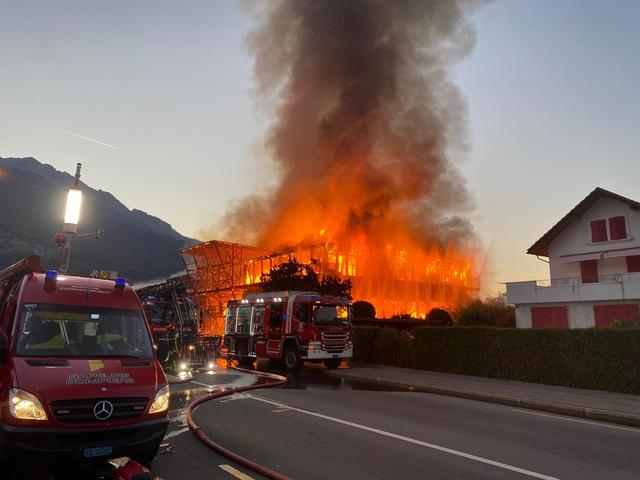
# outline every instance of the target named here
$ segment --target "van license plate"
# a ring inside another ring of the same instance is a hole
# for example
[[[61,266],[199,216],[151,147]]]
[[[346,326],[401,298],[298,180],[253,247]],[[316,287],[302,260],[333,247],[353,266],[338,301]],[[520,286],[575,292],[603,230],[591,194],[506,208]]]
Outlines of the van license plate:
[[[95,457],[110,455],[114,449],[110,446],[107,447],[103,447],[89,448],[84,449],[84,456],[88,458]]]

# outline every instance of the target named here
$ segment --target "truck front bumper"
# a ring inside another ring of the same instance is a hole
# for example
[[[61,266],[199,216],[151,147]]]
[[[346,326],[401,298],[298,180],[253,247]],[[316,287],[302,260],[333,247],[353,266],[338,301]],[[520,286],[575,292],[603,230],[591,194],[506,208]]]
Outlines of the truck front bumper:
[[[353,354],[353,348],[350,343],[347,348],[341,352],[335,353],[325,351],[327,350],[309,348],[302,356],[302,360],[321,360],[337,358],[352,358]]]
[[[169,422],[167,417],[121,426],[85,429],[69,428],[28,427],[8,425],[0,422],[0,452],[6,456],[43,455],[55,460],[82,459],[91,460],[85,456],[85,449],[111,447],[111,453],[99,458],[116,458],[126,456],[134,458],[151,456],[156,452],[166,433]]]

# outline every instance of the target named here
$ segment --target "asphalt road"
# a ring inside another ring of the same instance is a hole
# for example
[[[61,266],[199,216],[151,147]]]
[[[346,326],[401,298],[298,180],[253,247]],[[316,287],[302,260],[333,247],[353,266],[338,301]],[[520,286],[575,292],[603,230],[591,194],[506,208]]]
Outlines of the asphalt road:
[[[356,479],[387,478],[410,479],[505,479],[509,478],[614,479],[640,479],[640,429],[601,423],[463,399],[405,391],[382,391],[369,385],[353,385],[326,377],[321,369],[307,370],[291,380],[297,388],[260,390],[206,403],[196,410],[195,419],[210,436],[229,449],[296,479]],[[174,453],[160,456],[154,464],[154,473],[164,479],[242,478],[222,470],[220,465],[231,465],[252,478],[258,477],[218,456],[198,443],[190,432],[184,431],[169,439],[174,443]],[[197,375],[188,387],[194,395],[223,378],[219,372],[215,375]],[[251,382],[250,375],[234,373],[233,384]],[[182,428],[176,419],[173,429],[177,432]]]
[[[287,388],[259,390],[207,402],[195,410],[195,420],[212,439],[235,452],[295,479],[489,479],[640,479],[640,429],[456,398],[409,391],[374,384],[354,383],[327,376],[322,368],[309,368],[291,378]],[[200,443],[186,425],[183,408],[197,396],[205,394],[217,386],[240,386],[254,384],[256,376],[216,367],[212,372],[196,373],[189,383],[172,386],[171,423],[163,453],[153,462],[152,471],[157,480],[201,480],[222,479],[259,480],[263,478],[217,454]],[[54,475],[55,480],[75,477]],[[94,472],[95,479],[103,477]]]
[[[213,390],[213,386],[244,386],[254,384],[256,377],[220,368],[210,372],[194,373],[192,382],[171,386],[170,425],[165,441],[170,445],[169,450],[165,447],[152,464],[152,472],[156,479],[167,480],[204,480],[221,479],[260,480],[264,478],[230,461],[225,457],[219,455],[202,444],[187,427],[184,412],[185,406],[198,396],[204,395]]]

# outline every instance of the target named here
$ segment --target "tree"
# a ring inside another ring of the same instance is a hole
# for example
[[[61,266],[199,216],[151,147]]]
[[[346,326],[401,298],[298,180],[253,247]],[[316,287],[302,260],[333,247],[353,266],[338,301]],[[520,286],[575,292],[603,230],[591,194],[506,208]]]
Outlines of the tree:
[[[425,318],[427,325],[432,326],[449,326],[453,325],[452,319],[449,313],[445,310],[438,308],[432,308],[428,313]]]
[[[276,266],[267,274],[263,274],[259,285],[263,291],[311,291],[318,292],[325,295],[342,296],[352,300],[351,292],[352,284],[350,279],[343,280],[336,277],[324,276],[320,282],[313,264],[306,264],[300,263],[294,258]]]
[[[483,302],[479,298],[469,303],[465,308],[461,310],[457,318],[457,324],[463,326],[480,326],[484,325],[489,326],[493,325],[492,319],[488,313]]]
[[[361,318],[374,319],[376,316],[376,311],[374,305],[366,301],[360,300],[353,303],[352,308],[352,314],[354,318]]]
[[[263,291],[296,291],[319,291],[320,285],[317,274],[312,265],[299,263],[293,258],[272,268],[268,274],[263,274],[261,278],[260,285]]]
[[[499,294],[494,297],[488,297],[484,300],[485,308],[488,314],[492,319],[493,325],[497,327],[502,327],[515,328],[516,324],[515,313],[515,307],[511,306],[506,303],[506,294]]]
[[[351,291],[352,287],[352,283],[350,279],[343,280],[337,277],[324,276],[320,283],[318,291],[322,294],[334,296],[345,297],[350,300],[352,299]]]
[[[453,315],[455,324],[460,325],[485,325],[505,328],[509,327],[512,328],[516,326],[515,317],[515,308],[506,303],[506,299],[504,294],[500,294],[494,297],[487,297],[484,301],[480,299],[469,299],[465,303],[458,305]]]

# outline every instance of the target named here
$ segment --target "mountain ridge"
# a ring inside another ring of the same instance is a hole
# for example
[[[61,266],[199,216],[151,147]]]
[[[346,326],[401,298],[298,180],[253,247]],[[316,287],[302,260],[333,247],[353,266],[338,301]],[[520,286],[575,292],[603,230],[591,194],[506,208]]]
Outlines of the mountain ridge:
[[[115,270],[132,280],[137,281],[168,276],[184,268],[178,251],[198,241],[182,235],[161,219],[138,209],[129,209],[109,192],[93,188],[81,181],[79,187],[83,194],[82,215],[78,233],[94,232],[100,229],[105,232],[102,239],[84,238],[74,240],[72,254],[72,272],[83,275],[94,269]],[[45,265],[50,268],[57,268],[60,252],[53,240],[53,235],[61,229],[67,190],[73,186],[74,178],[72,174],[58,170],[31,157],[0,157],[0,204],[6,208],[0,208],[0,269],[30,254],[37,254],[41,256]]]

